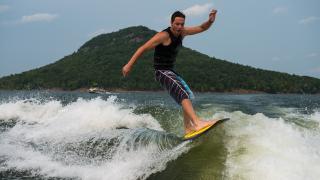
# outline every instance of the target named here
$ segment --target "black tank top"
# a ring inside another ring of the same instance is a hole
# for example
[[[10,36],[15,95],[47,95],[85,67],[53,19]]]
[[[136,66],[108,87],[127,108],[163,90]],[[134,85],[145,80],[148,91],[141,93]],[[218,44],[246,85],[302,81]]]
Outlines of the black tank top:
[[[173,69],[174,67],[174,62],[176,61],[176,57],[178,53],[179,49],[182,45],[182,37],[180,34],[178,37],[174,36],[170,29],[170,27],[169,27],[162,31],[164,31],[168,32],[171,40],[171,42],[170,44],[166,46],[162,44],[160,44],[155,47],[154,56],[154,68],[157,69]]]

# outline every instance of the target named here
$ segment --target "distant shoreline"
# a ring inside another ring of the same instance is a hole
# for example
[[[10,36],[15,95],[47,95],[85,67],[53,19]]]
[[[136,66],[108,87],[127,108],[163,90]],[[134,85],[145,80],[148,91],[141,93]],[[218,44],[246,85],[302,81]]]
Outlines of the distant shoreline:
[[[257,91],[240,89],[239,90],[225,91],[192,91],[195,93],[208,93],[227,94],[237,94],[241,95],[250,94],[261,94],[280,95],[320,95],[320,93],[310,94],[312,93],[269,93],[261,91]],[[0,89],[0,91],[40,91],[59,92],[73,92],[90,93],[89,90],[89,88],[83,88],[72,90],[66,90],[59,88],[53,88],[49,89],[19,89],[21,90],[13,89]],[[145,90],[137,89],[129,90],[117,88],[118,89],[104,89],[104,92],[94,93],[91,94],[95,94],[114,93],[123,93],[138,92],[136,93],[151,92],[155,93],[158,92],[167,92],[164,90]]]
[[[272,93],[268,93],[261,91],[257,91],[241,89],[237,89],[239,90],[225,91],[195,91],[191,90],[195,93],[222,93],[239,94],[270,94]],[[112,89],[101,89],[105,92],[115,93],[130,92],[165,92],[165,90],[148,90],[134,89],[130,90],[118,88]],[[74,90],[65,90],[57,88],[52,88],[54,89],[47,89],[47,91],[64,91],[81,92],[88,92],[89,94],[89,89],[91,88],[82,88]]]
[[[59,92],[77,92],[97,94],[102,93],[118,93],[137,92],[167,92],[164,90],[146,90],[136,89],[130,90],[118,88],[114,89],[101,89],[104,91],[98,92],[89,92],[89,89],[91,88],[81,88],[73,90],[67,90],[60,88],[53,88],[49,89],[19,89],[21,90],[13,89],[12,90],[6,89],[0,89],[0,91],[40,91]],[[216,93],[235,94],[272,94],[266,92],[249,90],[239,89],[240,90],[224,91],[192,91],[195,93]]]

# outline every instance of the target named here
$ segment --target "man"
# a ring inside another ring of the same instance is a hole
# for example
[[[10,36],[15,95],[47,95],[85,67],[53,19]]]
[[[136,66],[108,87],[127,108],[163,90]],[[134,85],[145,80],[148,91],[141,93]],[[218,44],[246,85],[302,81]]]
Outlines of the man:
[[[162,86],[166,88],[177,103],[181,105],[183,110],[185,134],[200,130],[201,129],[216,122],[216,120],[205,121],[200,119],[196,114],[193,108],[191,100],[190,100],[193,95],[191,91],[187,85],[177,73],[173,70],[176,57],[180,47],[182,46],[182,41],[186,36],[200,33],[209,29],[215,20],[217,10],[212,10],[209,15],[209,19],[205,22],[198,26],[190,27],[184,27],[185,21],[185,15],[179,11],[174,12],[171,17],[171,26],[155,35],[148,41],[145,44],[138,48],[126,65],[122,68],[122,72],[124,77],[128,75],[131,70],[133,65],[137,60],[144,52],[148,50],[155,49],[154,56],[154,66],[155,70],[156,80],[160,82]]]

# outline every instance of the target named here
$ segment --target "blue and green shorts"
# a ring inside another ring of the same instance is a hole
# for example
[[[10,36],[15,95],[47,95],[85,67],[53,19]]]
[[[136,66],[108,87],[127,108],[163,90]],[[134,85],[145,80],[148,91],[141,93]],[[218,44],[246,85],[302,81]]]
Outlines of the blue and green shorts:
[[[193,99],[194,97],[193,93],[190,89],[188,85],[186,83],[177,73],[172,70],[155,70],[155,77],[158,82],[160,82],[161,86],[166,89],[172,98],[180,105],[181,105],[182,100],[187,99]]]

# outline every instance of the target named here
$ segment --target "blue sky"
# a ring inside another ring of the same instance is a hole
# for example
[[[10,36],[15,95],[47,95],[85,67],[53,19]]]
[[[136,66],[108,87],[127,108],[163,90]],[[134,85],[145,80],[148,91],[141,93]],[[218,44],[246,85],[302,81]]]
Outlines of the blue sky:
[[[115,31],[119,29],[137,25],[143,25],[155,30],[160,31],[169,25],[169,16],[176,10],[184,11],[187,15],[186,26],[198,25],[207,20],[210,9],[215,8],[218,12],[215,24],[208,31],[185,39],[184,46],[191,48],[207,55],[237,63],[264,69],[290,73],[290,74],[305,75],[320,78],[320,0],[271,0],[267,1],[247,0],[216,0],[212,1],[204,0],[164,0],[160,1],[140,0],[133,1],[125,0],[0,0],[0,77],[14,73],[18,73],[52,63],[76,51],[84,43],[96,35]]]

